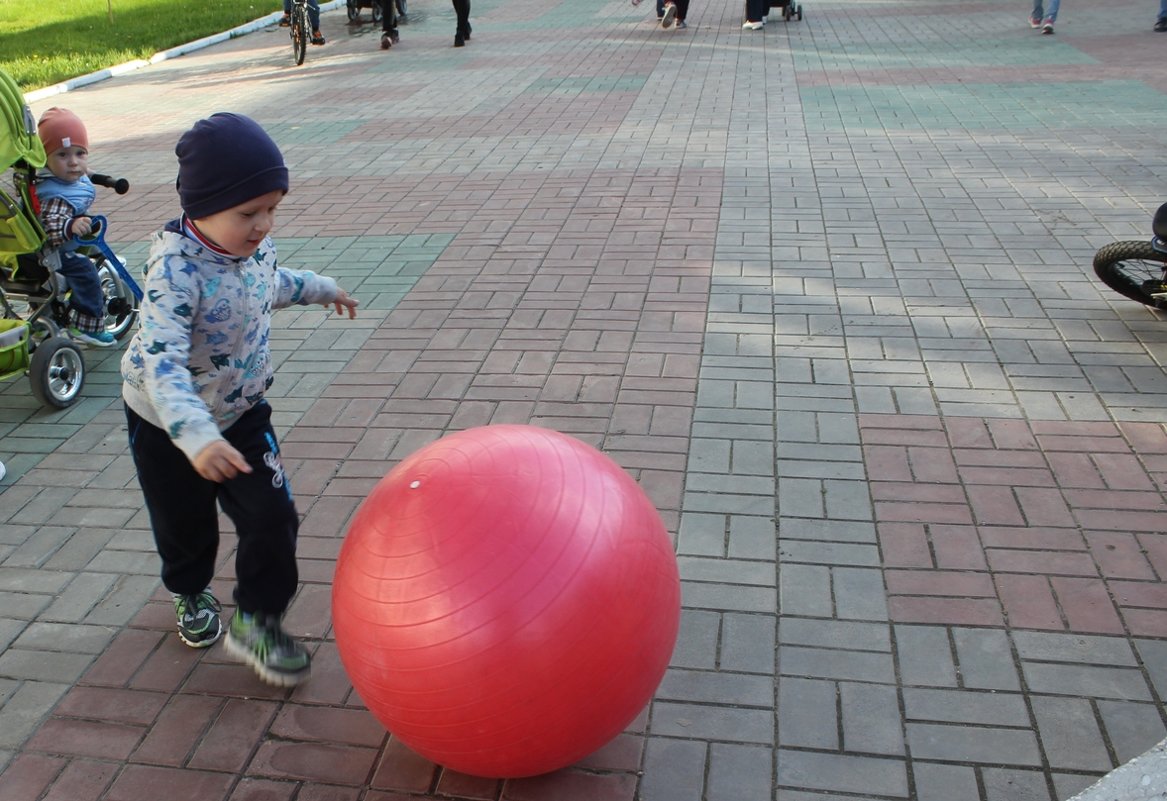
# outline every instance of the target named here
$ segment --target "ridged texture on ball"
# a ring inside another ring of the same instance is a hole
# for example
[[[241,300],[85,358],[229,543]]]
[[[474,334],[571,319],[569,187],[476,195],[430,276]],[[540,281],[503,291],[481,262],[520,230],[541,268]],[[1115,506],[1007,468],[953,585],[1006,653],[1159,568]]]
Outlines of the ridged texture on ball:
[[[634,480],[610,458],[574,438],[532,426],[496,425],[456,432],[418,451],[384,477],[355,514],[338,559],[333,588],[333,621],[341,659],[360,697],[387,729],[418,754],[452,769],[481,777],[522,777],[548,772],[576,762],[617,736],[646,705],[661,680],[676,641],[680,612],[679,579],[671,543],[656,509]]]

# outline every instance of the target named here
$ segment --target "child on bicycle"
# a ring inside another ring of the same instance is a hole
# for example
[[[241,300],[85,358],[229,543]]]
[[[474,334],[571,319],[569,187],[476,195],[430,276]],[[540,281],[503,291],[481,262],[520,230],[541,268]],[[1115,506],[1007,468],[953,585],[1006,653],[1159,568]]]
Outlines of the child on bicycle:
[[[310,44],[322,46],[327,42],[320,29],[318,0],[307,0],[309,21],[312,29]],[[283,0],[283,15],[279,22],[279,27],[289,27],[291,23],[292,0]]]
[[[357,304],[331,277],[279,267],[270,235],[278,206],[289,187],[288,172],[278,146],[256,122],[240,114],[218,113],[199,121],[180,138],[176,148],[179,164],[177,189],[183,214],[154,235],[147,263],[140,324],[121,361],[129,442],[162,564],[162,582],[173,593],[180,639],[194,648],[210,647],[221,635],[220,604],[209,588],[216,566],[219,536],[216,503],[233,522],[237,535],[235,613],[227,628],[226,647],[269,683],[289,687],[308,677],[310,654],[281,628],[281,618],[299,585],[295,553],[298,517],[263,393],[274,380],[269,340],[272,310],[293,305],[323,304],[354,317]]]
[[[47,155],[46,169],[38,173],[36,189],[40,204],[39,219],[46,235],[46,260],[58,261],[53,266],[69,286],[70,323],[68,332],[75,340],[98,347],[111,347],[117,344],[115,337],[105,329],[105,299],[94,261],[77,251],[81,244],[74,237],[83,237],[91,232],[91,219],[86,214],[96,195],[95,187],[88,176],[88,139],[86,127],[75,114],[67,109],[54,107],[47,110],[38,122],[38,133]]]

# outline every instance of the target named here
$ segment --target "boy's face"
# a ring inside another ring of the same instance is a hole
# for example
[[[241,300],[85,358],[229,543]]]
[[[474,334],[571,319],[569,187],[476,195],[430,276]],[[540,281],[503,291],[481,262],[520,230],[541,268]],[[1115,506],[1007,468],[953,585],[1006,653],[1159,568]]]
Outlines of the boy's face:
[[[275,212],[284,195],[282,191],[276,190],[233,207],[194,221],[200,231],[219,246],[236,257],[247,258],[255,253],[264,239],[274,228]]]
[[[88,174],[87,160],[88,152],[86,148],[79,146],[72,146],[61,148],[49,154],[47,160],[47,166],[54,176],[64,181],[73,182]]]

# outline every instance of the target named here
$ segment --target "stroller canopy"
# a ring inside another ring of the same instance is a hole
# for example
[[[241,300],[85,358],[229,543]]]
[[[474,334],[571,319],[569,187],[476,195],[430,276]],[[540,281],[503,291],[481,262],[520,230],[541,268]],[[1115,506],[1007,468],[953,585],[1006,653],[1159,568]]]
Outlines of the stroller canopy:
[[[4,71],[0,69],[0,170],[13,166],[18,161],[22,159],[34,168],[44,167],[46,161],[46,155],[42,144],[38,136],[36,122],[19,88],[13,78]]]

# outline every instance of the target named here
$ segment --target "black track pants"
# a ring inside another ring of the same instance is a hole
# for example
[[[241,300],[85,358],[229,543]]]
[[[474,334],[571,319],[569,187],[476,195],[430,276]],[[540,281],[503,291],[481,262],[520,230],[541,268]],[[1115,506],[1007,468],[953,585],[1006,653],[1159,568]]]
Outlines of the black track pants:
[[[235,601],[242,611],[282,615],[298,586],[298,574],[295,556],[298,518],[270,420],[272,408],[265,402],[259,402],[222,433],[229,443],[243,454],[253,471],[219,484],[200,477],[185,454],[174,445],[165,431],[148,423],[127,407],[126,412],[131,449],[153,528],[156,545],[161,558],[163,583],[174,594],[196,594],[208,586],[214,574],[219,544],[218,507],[222,509],[235,526],[238,537]]]

